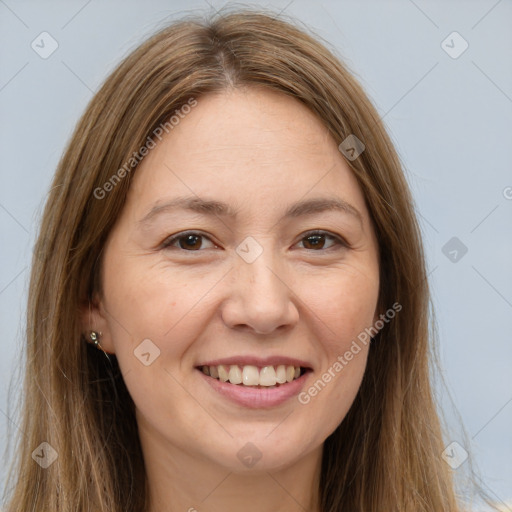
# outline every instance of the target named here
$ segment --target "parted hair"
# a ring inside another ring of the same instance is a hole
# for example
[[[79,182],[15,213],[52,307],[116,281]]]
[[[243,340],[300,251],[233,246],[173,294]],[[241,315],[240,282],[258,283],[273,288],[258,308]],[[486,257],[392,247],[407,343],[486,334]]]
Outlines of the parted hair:
[[[324,443],[320,486],[321,512],[459,512],[450,470],[441,457],[443,446],[441,415],[433,397],[430,298],[423,247],[413,201],[401,163],[379,115],[355,77],[328,46],[297,23],[261,10],[239,10],[205,18],[187,17],[167,24],[128,55],[105,80],[82,115],[59,163],[45,205],[31,270],[28,300],[20,432],[8,482],[6,512],[145,512],[147,508],[147,482],[132,400],[126,388],[114,354],[107,360],[102,352],[84,341],[79,312],[101,289],[102,248],[123,207],[137,165],[131,167],[103,198],[96,193],[146,142],[149,135],[192,99],[200,102],[202,96],[234,88],[263,87],[296,98],[321,120],[338,145],[352,134],[365,143],[365,149],[356,160],[346,159],[364,194],[378,240],[380,263],[379,313],[398,301],[403,311],[383,327],[370,346],[366,371],[355,401],[343,421]],[[30,454],[44,440],[58,452],[58,459],[46,470],[35,463]]]

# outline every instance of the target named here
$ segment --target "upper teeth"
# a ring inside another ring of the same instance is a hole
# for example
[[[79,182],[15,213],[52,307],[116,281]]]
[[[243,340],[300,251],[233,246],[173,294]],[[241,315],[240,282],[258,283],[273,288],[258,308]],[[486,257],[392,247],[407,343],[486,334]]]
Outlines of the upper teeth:
[[[295,367],[291,365],[266,366],[260,369],[252,365],[246,365],[241,367],[237,365],[220,365],[216,366],[203,366],[202,371],[207,375],[225,382],[229,381],[232,384],[242,384],[248,386],[264,386],[269,387],[292,381],[300,376],[300,367]]]

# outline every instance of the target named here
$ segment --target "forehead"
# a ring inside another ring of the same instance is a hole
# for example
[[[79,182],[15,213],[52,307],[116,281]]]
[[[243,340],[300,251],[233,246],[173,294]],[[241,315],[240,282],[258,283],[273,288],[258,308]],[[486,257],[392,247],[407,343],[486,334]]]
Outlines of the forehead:
[[[275,204],[289,198],[295,201],[308,195],[335,194],[350,201],[360,209],[364,209],[364,198],[356,179],[322,121],[297,100],[280,93],[264,89],[245,89],[203,96],[197,99],[197,106],[181,118],[179,122],[144,158],[136,172],[132,185],[131,199],[141,206],[162,197],[190,195],[216,197],[226,202],[235,196],[237,204],[244,205],[253,204],[263,210],[271,203]]]

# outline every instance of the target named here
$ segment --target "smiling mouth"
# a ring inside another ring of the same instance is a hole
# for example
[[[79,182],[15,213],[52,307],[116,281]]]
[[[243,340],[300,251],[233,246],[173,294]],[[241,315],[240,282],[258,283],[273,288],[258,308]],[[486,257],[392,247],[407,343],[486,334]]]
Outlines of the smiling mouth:
[[[224,365],[210,366],[205,365],[197,367],[197,369],[212,378],[235,385],[256,388],[274,388],[291,382],[299,378],[306,373],[313,370],[308,368],[290,365],[280,365],[259,367],[251,365],[240,366],[238,365]]]

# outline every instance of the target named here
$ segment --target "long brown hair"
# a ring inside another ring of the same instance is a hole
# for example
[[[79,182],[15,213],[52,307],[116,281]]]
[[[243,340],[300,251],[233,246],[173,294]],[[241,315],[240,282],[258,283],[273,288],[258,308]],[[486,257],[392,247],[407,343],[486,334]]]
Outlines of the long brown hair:
[[[191,18],[172,23],[143,43],[118,66],[90,102],[73,135],[60,162],[46,204],[32,267],[27,316],[26,360],[21,431],[16,450],[17,457],[11,473],[8,512],[49,511],[143,512],[147,505],[147,483],[131,397],[127,391],[114,355],[109,360],[82,338],[79,310],[100,290],[101,250],[122,208],[136,165],[118,173],[133,154],[146,144],[148,136],[193,98],[200,103],[202,95],[237,87],[262,86],[296,98],[321,119],[338,145],[352,134],[365,143],[365,150],[356,160],[347,160],[363,191],[376,231],[380,253],[380,314],[398,301],[403,311],[384,327],[371,345],[364,379],[350,412],[324,444],[320,491],[322,512],[349,511],[458,512],[450,470],[440,456],[444,448],[440,424],[430,384],[429,292],[423,250],[412,198],[397,155],[377,113],[351,72],[320,42],[290,22],[263,12],[241,11],[217,15],[206,21]],[[58,453],[58,460],[45,470],[33,461],[32,452],[45,441]],[[98,192],[109,181],[108,193]]]

